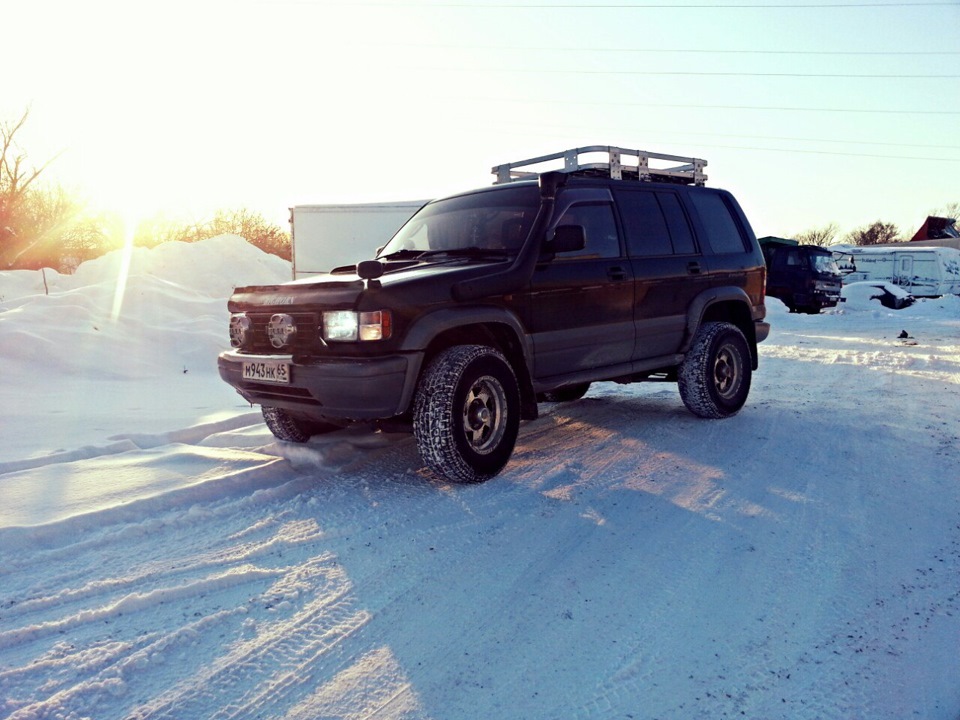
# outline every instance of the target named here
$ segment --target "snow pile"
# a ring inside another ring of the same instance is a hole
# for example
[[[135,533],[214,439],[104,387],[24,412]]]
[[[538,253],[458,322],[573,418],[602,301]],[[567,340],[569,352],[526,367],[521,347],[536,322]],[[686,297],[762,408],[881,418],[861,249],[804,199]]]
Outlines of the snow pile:
[[[49,294],[44,294],[43,277],[39,271],[0,272],[0,351],[4,374],[0,395],[5,407],[21,406],[17,431],[0,434],[0,463],[30,456],[45,449],[70,452],[75,441],[101,443],[128,428],[127,408],[145,417],[139,431],[160,432],[177,429],[186,409],[208,407],[212,414],[236,406],[235,395],[216,378],[216,355],[228,346],[226,300],[236,285],[282,283],[290,278],[290,263],[265,253],[236,236],[221,236],[192,244],[171,241],[151,249],[135,247],[127,260],[120,249],[81,265],[72,276],[45,270]]]
[[[172,369],[195,369],[209,366],[209,358],[223,345],[226,323],[226,301],[236,284],[266,284],[289,280],[290,263],[258,250],[238,236],[221,236],[193,244],[171,242],[151,249],[135,247],[128,259],[120,249],[81,265],[73,276],[45,270],[50,294],[43,294],[43,279],[39,271],[15,271],[0,273],[0,343],[5,363],[17,363],[35,373],[39,365],[52,373],[90,377],[137,378]]]

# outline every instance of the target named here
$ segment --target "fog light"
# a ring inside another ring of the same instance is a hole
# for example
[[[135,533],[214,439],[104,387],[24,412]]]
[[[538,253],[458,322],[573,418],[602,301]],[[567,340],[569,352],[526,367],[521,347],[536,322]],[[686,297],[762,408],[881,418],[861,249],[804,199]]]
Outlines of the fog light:
[[[229,331],[231,346],[237,348],[243,347],[248,341],[252,327],[252,321],[243,313],[232,314],[230,320]]]
[[[267,326],[268,337],[272,346],[277,349],[281,349],[292,343],[297,331],[297,327],[294,320],[289,314],[273,314]]]

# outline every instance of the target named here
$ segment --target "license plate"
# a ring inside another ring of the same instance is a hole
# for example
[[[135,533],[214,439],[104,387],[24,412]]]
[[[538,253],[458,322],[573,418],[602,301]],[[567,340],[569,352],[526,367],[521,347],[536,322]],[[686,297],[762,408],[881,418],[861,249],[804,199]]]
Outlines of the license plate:
[[[242,379],[268,383],[290,384],[290,368],[289,363],[276,360],[262,360],[260,361],[245,361],[242,365]]]

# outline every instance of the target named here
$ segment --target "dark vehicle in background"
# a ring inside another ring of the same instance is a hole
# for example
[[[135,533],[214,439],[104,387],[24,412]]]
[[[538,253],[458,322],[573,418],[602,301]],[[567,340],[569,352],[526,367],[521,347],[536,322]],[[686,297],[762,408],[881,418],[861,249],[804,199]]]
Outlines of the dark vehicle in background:
[[[229,301],[231,350],[219,355],[219,374],[249,402],[261,405],[267,426],[281,441],[306,442],[312,435],[357,422],[413,433],[423,462],[437,474],[455,482],[477,482],[496,475],[511,457],[521,420],[536,419],[540,402],[573,401],[583,396],[593,382],[676,382],[683,402],[692,413],[705,418],[728,418],[744,406],[758,361],[757,344],[766,338],[763,257],[746,217],[730,192],[704,187],[703,160],[604,146],[591,146],[494,167],[495,185],[426,203],[392,238],[375,239],[380,248],[375,258],[281,285],[238,288]],[[563,171],[539,169],[556,159],[563,162]],[[683,164],[654,170],[651,159]],[[589,154],[605,153],[605,162],[588,162]]]
[[[780,299],[791,311],[815,314],[826,308],[835,307],[841,300],[842,275],[831,251],[817,246],[800,244],[795,240],[768,236],[758,239],[767,268],[767,295]]]

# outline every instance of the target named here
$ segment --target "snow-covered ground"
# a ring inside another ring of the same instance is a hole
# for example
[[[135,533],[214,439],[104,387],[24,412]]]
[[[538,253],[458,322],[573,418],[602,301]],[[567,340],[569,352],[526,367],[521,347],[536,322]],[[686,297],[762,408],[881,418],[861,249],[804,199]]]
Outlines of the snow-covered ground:
[[[48,274],[49,296],[39,272],[0,273],[0,717],[21,718],[791,718],[959,718],[960,705],[960,298],[952,296],[892,312],[865,298],[822,316],[792,315],[771,299],[772,328],[746,409],[725,421],[701,421],[686,412],[673,385],[598,385],[580,402],[544,406],[541,419],[523,425],[516,453],[503,474],[482,486],[452,486],[423,471],[411,438],[351,428],[294,447],[275,443],[253,410],[216,376],[215,356],[226,343],[226,298],[234,285],[283,281],[290,267],[235,238],[222,237],[194,245],[170,244],[134,253],[121,302],[116,289],[125,264],[119,253],[83,265],[74,277]]]

